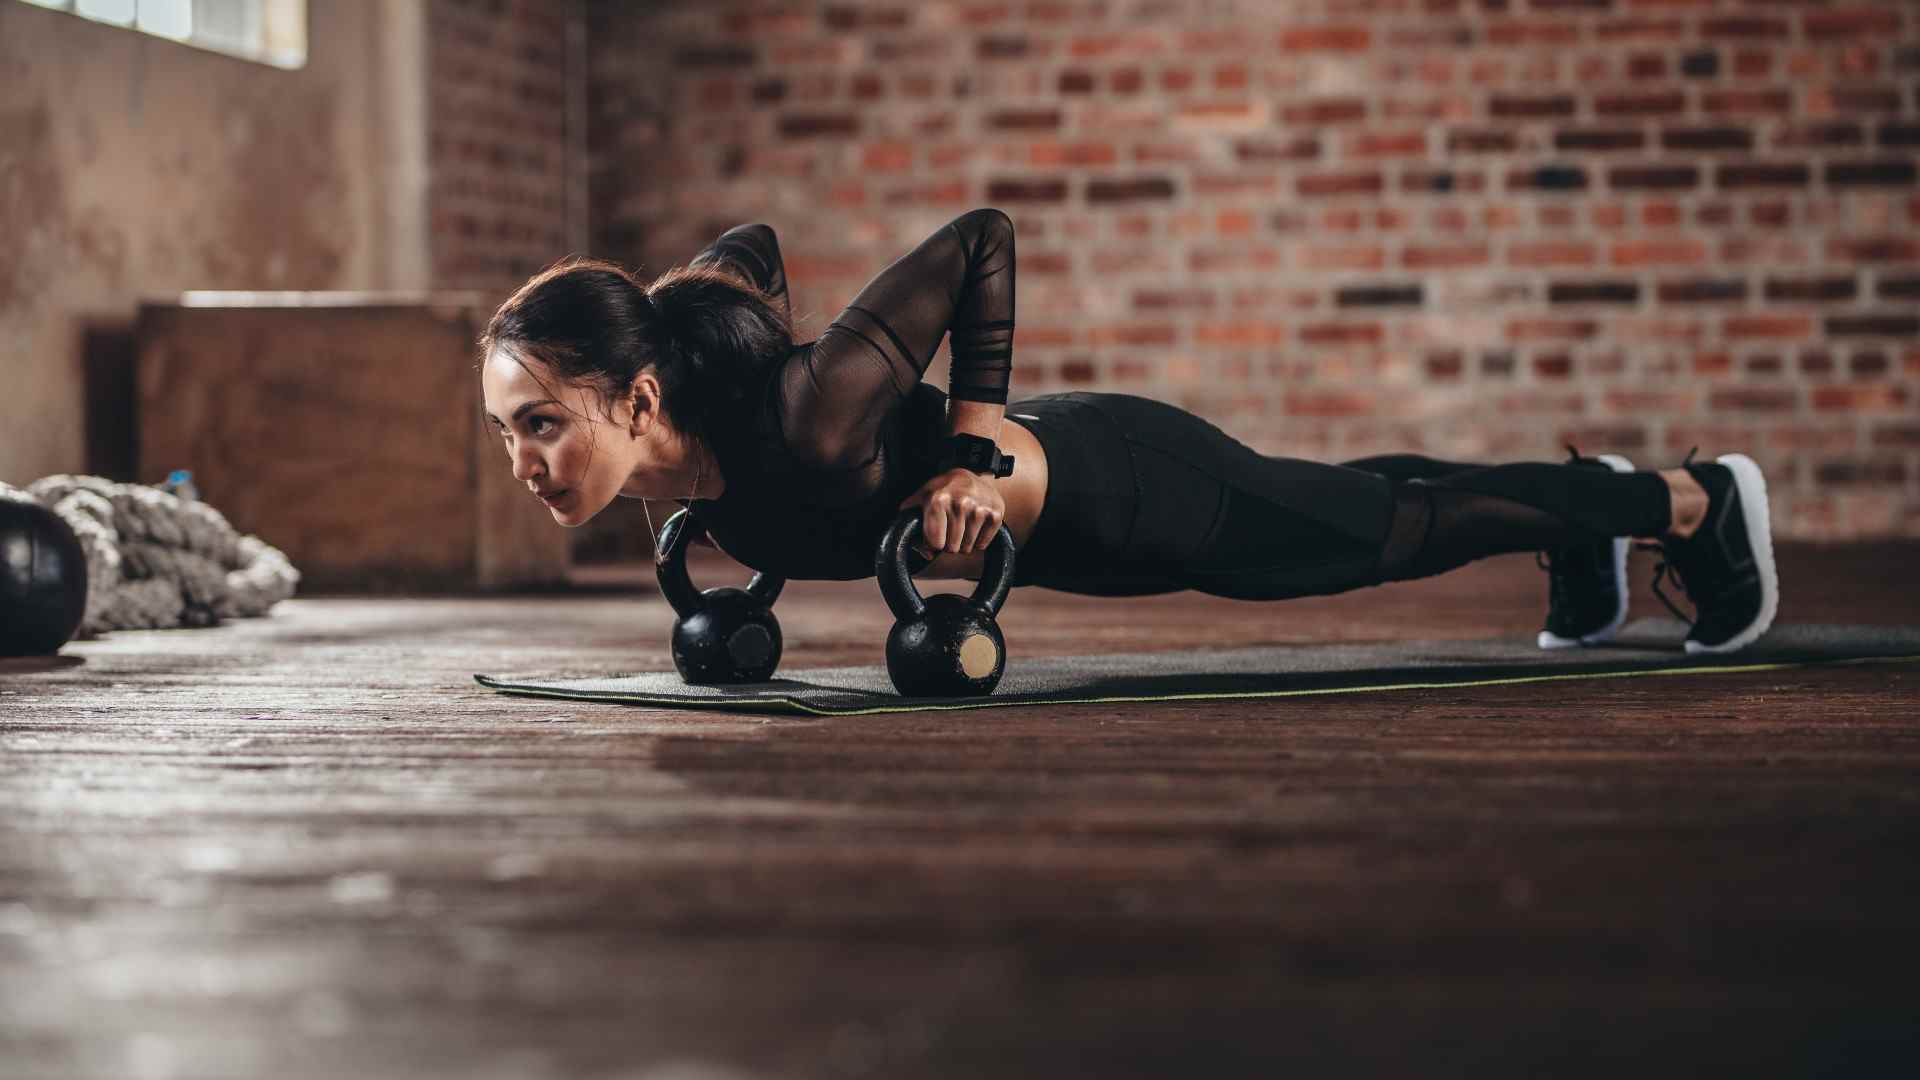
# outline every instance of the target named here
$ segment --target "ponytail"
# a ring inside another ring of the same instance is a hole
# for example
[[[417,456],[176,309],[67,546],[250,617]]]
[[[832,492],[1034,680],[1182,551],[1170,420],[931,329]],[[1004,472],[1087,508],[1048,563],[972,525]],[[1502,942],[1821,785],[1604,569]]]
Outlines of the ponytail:
[[[598,388],[610,409],[641,371],[651,366],[662,387],[661,408],[675,427],[704,440],[750,421],[748,412],[767,375],[792,349],[792,330],[782,310],[765,295],[731,275],[713,267],[680,267],[668,271],[644,288],[623,268],[602,259],[576,259],[557,264],[528,281],[496,311],[480,341],[482,359],[495,348],[542,361],[564,380]]]

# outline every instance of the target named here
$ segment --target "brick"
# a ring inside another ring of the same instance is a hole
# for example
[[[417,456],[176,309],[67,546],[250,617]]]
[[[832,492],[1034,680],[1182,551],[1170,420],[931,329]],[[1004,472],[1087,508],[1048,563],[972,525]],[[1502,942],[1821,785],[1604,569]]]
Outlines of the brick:
[[[1091,345],[1171,346],[1176,342],[1176,332],[1172,324],[1162,323],[1096,325],[1087,331],[1086,336]]]
[[[1447,351],[1429,354],[1426,358],[1426,372],[1429,378],[1435,381],[1454,381],[1460,379],[1465,370],[1465,359],[1463,354],[1458,351]]]
[[[1811,184],[1811,168],[1803,163],[1764,164],[1722,165],[1715,168],[1715,184],[1723,190],[1743,190],[1761,187],[1780,187],[1803,188]]]
[[[1858,284],[1852,276],[1830,276],[1817,278],[1770,278],[1765,282],[1764,296],[1770,302],[1829,302],[1848,301],[1855,298]]]
[[[1319,323],[1302,326],[1301,341],[1303,345],[1329,345],[1378,344],[1384,340],[1384,329],[1377,324],[1333,323]]]
[[[1870,437],[1871,445],[1878,449],[1920,449],[1920,422],[1911,422],[1874,427]]]
[[[1042,178],[1022,179],[1003,178],[989,180],[987,187],[987,201],[994,204],[1064,202],[1067,195],[1067,181],[1057,178]]]
[[[1619,243],[1612,248],[1612,265],[1624,268],[1647,266],[1698,265],[1709,260],[1708,244],[1699,240],[1673,240]]]
[[[1901,29],[1899,14],[1895,10],[1861,7],[1835,11],[1808,11],[1801,16],[1801,26],[1808,41],[1827,42],[1852,39],[1882,39],[1899,34]]]
[[[791,113],[780,117],[777,126],[779,133],[788,138],[835,137],[856,135],[860,129],[860,120],[856,113]]]
[[[1647,139],[1645,132],[1638,129],[1611,128],[1588,130],[1568,130],[1556,132],[1554,138],[1554,149],[1565,152],[1583,152],[1600,153],[1620,151],[1638,151],[1644,149]]]
[[[1746,280],[1734,278],[1696,278],[1660,282],[1657,287],[1657,299],[1664,304],[1724,303],[1744,301],[1748,293]]]
[[[1424,157],[1428,151],[1427,137],[1424,131],[1405,131],[1393,133],[1377,132],[1357,134],[1349,138],[1346,149],[1347,156],[1358,159],[1387,159]]]
[[[1374,394],[1362,391],[1317,390],[1313,391],[1295,390],[1283,395],[1283,412],[1290,416],[1323,417],[1331,418],[1368,416],[1377,412],[1380,399]]]
[[[1415,166],[1402,169],[1400,191],[1410,194],[1480,194],[1487,190],[1488,183],[1486,174],[1479,172],[1459,172],[1448,169],[1429,169]]]
[[[1900,336],[1909,337],[1920,335],[1920,316],[1905,314],[1874,314],[1859,316],[1830,316],[1826,319],[1825,330],[1830,337],[1866,336]]]
[[[975,40],[974,56],[983,61],[1026,59],[1037,52],[1032,38],[1023,34],[987,34]]]
[[[1608,185],[1614,190],[1677,190],[1697,188],[1700,182],[1700,169],[1691,165],[1663,165],[1659,166],[1626,166],[1610,168],[1607,172]]]
[[[1309,272],[1376,271],[1386,268],[1386,248],[1377,244],[1360,246],[1315,246],[1304,249],[1299,256],[1299,268]]]
[[[1821,149],[1861,146],[1865,141],[1865,131],[1859,124],[1843,123],[1803,125],[1783,128],[1776,131],[1771,142],[1772,148],[1792,150]]]
[[[752,67],[758,59],[758,54],[751,46],[729,43],[690,44],[674,54],[674,63],[681,68],[715,68],[738,69]]]
[[[1062,114],[1058,109],[1021,109],[1017,110],[1002,110],[989,113],[985,118],[987,129],[999,131],[1055,131],[1061,126]]]
[[[1553,304],[1638,304],[1641,291],[1638,283],[1625,281],[1550,282],[1548,289],[1548,301]]]
[[[1646,17],[1634,17],[1617,19],[1604,19],[1595,24],[1594,31],[1596,39],[1604,44],[1637,41],[1660,43],[1679,43],[1688,33],[1687,24],[1678,18]]]
[[[1889,357],[1884,352],[1870,351],[1855,353],[1850,360],[1850,375],[1857,379],[1882,377],[1888,374],[1891,368]]]
[[[1682,75],[1689,78],[1709,79],[1718,74],[1721,66],[1719,54],[1711,50],[1699,50],[1684,54],[1680,60],[1679,70]]]
[[[1715,413],[1729,411],[1775,413],[1794,412],[1798,407],[1799,391],[1790,387],[1717,387],[1708,392],[1708,409]]]
[[[1803,315],[1739,315],[1726,317],[1722,329],[1723,335],[1730,339],[1749,338],[1771,340],[1803,339],[1811,336],[1815,328],[1813,318]]]
[[[1533,356],[1531,362],[1531,368],[1536,377],[1547,379],[1566,379],[1571,376],[1573,369],[1573,358],[1567,353],[1547,353]]]
[[[1516,152],[1519,148],[1519,136],[1514,132],[1505,130],[1493,131],[1453,130],[1447,134],[1446,150],[1450,154],[1493,153],[1500,154]]]
[[[1086,186],[1086,198],[1089,204],[1097,205],[1144,200],[1170,200],[1176,193],[1174,182],[1167,177],[1142,177],[1129,179],[1091,179]]]
[[[1335,291],[1335,305],[1343,308],[1358,307],[1417,307],[1424,303],[1425,285],[1420,283],[1342,287]]]
[[[1920,241],[1902,237],[1876,237],[1855,239],[1835,236],[1827,241],[1828,256],[1833,260],[1866,263],[1893,262],[1909,263],[1920,262]]]
[[[1511,170],[1506,174],[1505,183],[1510,191],[1585,191],[1590,185],[1590,175],[1586,169],[1578,166],[1560,165],[1542,165],[1529,168]]]
[[[1137,290],[1132,295],[1132,307],[1140,312],[1197,311],[1212,311],[1216,305],[1217,297],[1213,290],[1199,289],[1183,290]]]
[[[903,142],[888,141],[869,144],[863,148],[861,160],[863,169],[879,172],[900,172],[912,167],[914,156],[914,144]]]
[[[1670,151],[1693,152],[1705,152],[1719,150],[1750,151],[1755,143],[1753,131],[1747,128],[1721,126],[1702,128],[1677,128],[1663,129],[1661,133],[1661,148]]]
[[[1581,29],[1578,23],[1554,20],[1499,19],[1493,21],[1486,27],[1484,40],[1489,44],[1502,47],[1540,47],[1569,46],[1581,41]],[[1535,10],[1542,6],[1535,3]]]
[[[1384,192],[1384,175],[1377,171],[1302,175],[1296,183],[1296,192],[1303,197],[1332,197],[1348,195],[1376,195]]]
[[[1830,113],[1844,114],[1863,113],[1899,114],[1903,109],[1903,95],[1899,89],[1891,87],[1841,88],[1814,87],[1807,90],[1805,96],[1805,111],[1816,115]]]
[[[1789,114],[1792,110],[1792,94],[1784,90],[1726,90],[1702,92],[1700,111],[1707,116],[1722,115],[1777,116]]]
[[[1650,92],[1595,95],[1593,103],[1595,114],[1600,117],[1641,117],[1678,116],[1684,114],[1687,108],[1687,95],[1679,90]]]
[[[1600,325],[1592,319],[1525,318],[1509,320],[1505,326],[1504,336],[1506,340],[1518,343],[1542,341],[1582,341],[1597,337]]]
[[[1287,327],[1283,324],[1254,321],[1237,321],[1228,323],[1204,322],[1196,325],[1194,335],[1196,344],[1210,347],[1245,348],[1271,347],[1282,344],[1287,340]]]
[[[1278,36],[1277,45],[1283,52],[1298,53],[1320,53],[1324,52],[1345,53],[1363,51],[1371,47],[1373,40],[1371,29],[1362,25],[1302,27],[1285,30]]]
[[[1877,129],[1876,139],[1880,147],[1887,148],[1910,148],[1920,146],[1920,124],[1885,124]]]
[[[1089,72],[1082,70],[1073,70],[1060,73],[1057,84],[1060,94],[1083,94],[1092,93],[1096,84],[1094,76]]]
[[[1786,40],[1791,34],[1791,25],[1787,20],[1757,16],[1707,17],[1701,21],[1701,36],[1709,40],[1722,39]]]
[[[1401,265],[1408,269],[1445,269],[1465,267],[1482,267],[1491,264],[1492,248],[1484,243],[1469,243],[1457,245],[1435,245],[1411,244],[1402,250]]]
[[[1920,300],[1920,276],[1895,276],[1882,278],[1878,281],[1876,292],[1879,299],[1889,299]],[[1852,279],[1847,279],[1850,284]]]
[[[1818,412],[1895,413],[1907,411],[1910,404],[1910,394],[1904,386],[1888,384],[1814,386],[1810,391],[1813,408]]]
[[[1898,460],[1852,460],[1820,462],[1814,465],[1813,480],[1820,487],[1904,487],[1908,474],[1906,462]]]
[[[1235,158],[1243,164],[1266,164],[1316,160],[1321,154],[1321,143],[1317,137],[1304,135],[1281,140],[1261,140],[1241,139],[1233,141],[1232,148]],[[1197,149],[1190,143],[1180,145],[1190,154],[1197,154]]]
[[[1598,247],[1590,242],[1574,241],[1570,242],[1535,242],[1515,243],[1508,248],[1507,264],[1518,267],[1588,266],[1597,264],[1599,257]]]
[[[1521,119],[1570,118],[1575,115],[1577,107],[1576,100],[1572,95],[1522,95],[1494,94],[1489,105],[1489,114],[1496,119]]]
[[[1825,179],[1828,185],[1835,187],[1885,186],[1908,187],[1920,180],[1920,174],[1912,160],[1869,162],[1829,162],[1825,168]]]
[[[1281,112],[1280,121],[1286,128],[1315,128],[1362,123],[1369,117],[1367,99],[1360,97],[1340,97],[1336,98],[1318,98],[1286,106]]]

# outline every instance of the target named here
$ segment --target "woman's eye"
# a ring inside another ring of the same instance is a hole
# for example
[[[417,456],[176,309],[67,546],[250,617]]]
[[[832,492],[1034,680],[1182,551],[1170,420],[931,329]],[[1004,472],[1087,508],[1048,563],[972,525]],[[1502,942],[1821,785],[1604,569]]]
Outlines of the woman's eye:
[[[545,417],[538,416],[530,418],[527,422],[527,426],[530,433],[536,436],[544,435],[550,432],[555,425],[551,419]]]

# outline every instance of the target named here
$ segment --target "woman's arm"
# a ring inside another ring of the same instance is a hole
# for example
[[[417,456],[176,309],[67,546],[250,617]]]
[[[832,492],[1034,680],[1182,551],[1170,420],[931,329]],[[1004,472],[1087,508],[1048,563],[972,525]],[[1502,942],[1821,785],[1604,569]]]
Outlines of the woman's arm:
[[[775,231],[765,224],[746,224],[729,229],[689,262],[690,266],[715,266],[741,277],[774,300],[780,311],[791,322],[790,304],[783,264]]]
[[[883,419],[920,379],[943,338],[951,334],[950,428],[996,438],[1008,391],[1014,323],[1015,271],[1013,227],[1004,212],[981,208],[955,219],[882,271],[826,330],[809,354],[798,358],[781,372],[784,433],[789,447],[811,466],[824,469],[855,469],[874,460]]]

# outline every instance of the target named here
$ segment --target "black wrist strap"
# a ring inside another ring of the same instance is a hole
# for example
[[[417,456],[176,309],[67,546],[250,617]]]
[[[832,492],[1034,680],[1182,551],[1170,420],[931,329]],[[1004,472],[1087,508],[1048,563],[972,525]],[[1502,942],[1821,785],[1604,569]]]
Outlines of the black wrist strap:
[[[1015,458],[1011,455],[1003,454],[992,441],[980,436],[962,433],[950,436],[942,445],[937,469],[942,472],[957,468],[998,477],[1006,477],[1012,474]]]

